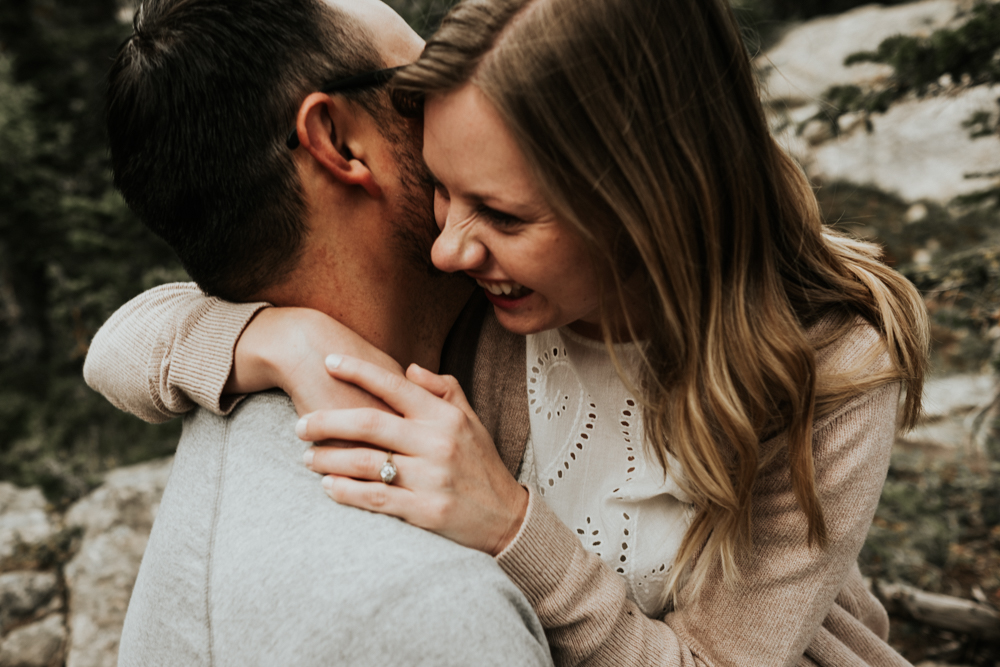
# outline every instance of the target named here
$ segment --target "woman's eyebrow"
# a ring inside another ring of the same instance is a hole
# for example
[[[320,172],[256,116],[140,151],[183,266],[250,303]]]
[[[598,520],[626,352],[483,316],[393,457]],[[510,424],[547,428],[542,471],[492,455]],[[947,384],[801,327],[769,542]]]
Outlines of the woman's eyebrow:
[[[498,206],[504,209],[514,209],[522,213],[531,206],[524,203],[511,202],[498,195],[485,194],[473,191],[468,191],[462,190],[458,192],[454,192],[443,183],[425,163],[425,168],[433,185],[442,189],[448,192],[451,197],[458,196],[477,206],[485,206],[491,208]]]

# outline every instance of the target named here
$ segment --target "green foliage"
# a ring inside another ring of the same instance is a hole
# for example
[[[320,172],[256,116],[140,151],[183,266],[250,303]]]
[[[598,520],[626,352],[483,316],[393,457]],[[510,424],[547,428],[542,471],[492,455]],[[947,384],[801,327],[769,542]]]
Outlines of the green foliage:
[[[972,585],[979,585],[995,605],[1000,601],[1000,462],[979,459],[943,461],[920,453],[904,452],[894,455],[879,507],[861,556],[862,569],[866,575],[888,580],[906,581],[925,590],[959,596],[968,597]]]
[[[736,0],[733,4],[738,7],[750,10],[762,19],[774,21],[804,20],[818,16],[842,13],[863,5],[871,4],[869,0]],[[901,4],[909,0],[887,0],[880,4],[891,5]]]
[[[931,317],[933,343],[932,364],[938,373],[987,371],[994,354],[994,338],[1000,330],[1000,209],[979,206],[959,212],[929,203],[920,204],[925,213],[920,220],[908,219],[911,205],[881,191],[846,183],[832,183],[818,189],[817,195],[827,220],[839,228],[861,238],[877,242],[883,247],[886,260],[914,283],[923,294]],[[916,261],[922,256],[926,261]]]
[[[154,428],[122,414],[85,386],[80,372],[90,337],[115,308],[148,286],[185,277],[171,251],[137,222],[114,191],[108,170],[102,120],[104,70],[127,27],[114,20],[118,8],[114,1],[92,0],[82,4],[49,0],[18,0],[0,5],[0,397],[0,478],[22,484],[40,484],[54,502],[64,503],[87,491],[103,469],[171,452],[179,427]]]
[[[846,58],[845,65],[869,62],[892,66],[893,72],[886,82],[871,89],[850,85],[832,86],[823,95],[824,109],[800,125],[800,132],[809,121],[816,119],[828,122],[835,136],[839,131],[838,118],[849,113],[860,113],[867,117],[873,114],[886,112],[892,104],[907,94],[924,95],[940,86],[942,78],[965,85],[1000,84],[1000,3],[981,1],[972,8],[967,20],[956,28],[939,29],[927,37],[896,35],[883,40],[875,50],[853,53]],[[963,123],[972,138],[983,138],[1000,135],[1000,120],[994,120],[994,113],[984,110],[975,113]],[[963,206],[972,206],[987,203],[1000,207],[1000,184],[959,198],[956,203]],[[995,174],[967,176],[994,178]]]
[[[830,119],[835,129],[837,117],[846,113],[857,112],[868,114],[885,112],[891,104],[912,91],[919,95],[926,94],[945,74],[954,81],[963,81],[971,85],[1000,82],[1000,3],[979,2],[971,11],[970,18],[958,28],[937,30],[929,37],[897,35],[882,41],[875,51],[865,51],[852,54],[845,59],[845,66],[866,62],[885,64],[893,67],[893,73],[886,83],[872,90],[863,90],[856,86],[833,86],[822,97],[833,110],[832,114],[825,110],[820,118]]]
[[[992,135],[997,131],[997,124],[993,119],[993,115],[990,111],[980,110],[972,114],[967,120],[962,123],[963,127],[970,130],[970,137],[974,139]]]
[[[884,113],[898,97],[894,89],[872,90],[865,90],[856,85],[837,85],[830,88],[822,95],[824,110],[814,117],[830,121],[835,134],[839,132],[837,121],[841,115],[852,112],[861,112],[867,115],[875,113]]]
[[[914,89],[921,93],[947,73],[954,81],[966,80],[973,85],[1000,82],[1000,4],[980,2],[972,9],[970,18],[958,28],[937,30],[929,38],[899,35],[884,40],[875,51],[854,53],[845,60],[845,66],[866,61],[890,65],[893,69],[891,86],[899,96]]]

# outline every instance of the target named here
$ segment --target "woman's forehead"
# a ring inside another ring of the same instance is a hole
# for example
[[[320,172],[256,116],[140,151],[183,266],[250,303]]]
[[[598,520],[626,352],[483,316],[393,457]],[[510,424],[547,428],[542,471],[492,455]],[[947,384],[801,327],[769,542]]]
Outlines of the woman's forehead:
[[[424,156],[428,166],[439,180],[447,184],[449,189],[459,188],[484,200],[493,197],[507,196],[514,193],[527,194],[526,189],[534,191],[525,158],[512,134],[500,117],[493,105],[475,85],[468,84],[454,91],[429,96],[425,104],[424,123]]]

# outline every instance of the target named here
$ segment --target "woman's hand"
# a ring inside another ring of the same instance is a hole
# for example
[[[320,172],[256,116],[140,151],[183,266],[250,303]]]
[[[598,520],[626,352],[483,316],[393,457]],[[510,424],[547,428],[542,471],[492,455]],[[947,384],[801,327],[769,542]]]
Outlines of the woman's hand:
[[[494,556],[501,552],[517,534],[527,508],[528,494],[509,473],[500,458],[490,436],[472,410],[456,380],[411,365],[403,378],[375,365],[354,358],[332,355],[327,364],[331,376],[352,383],[381,399],[399,415],[368,408],[323,411],[304,416],[296,428],[300,438],[310,441],[340,441],[337,446],[314,447],[306,453],[307,464],[315,471],[327,474],[322,483],[329,497],[340,503],[401,518],[408,522]],[[390,451],[399,473],[391,485],[380,482],[380,471]],[[358,441],[376,447],[354,446]]]
[[[337,407],[379,407],[387,410],[385,404],[353,385],[331,378],[324,367],[324,359],[332,353],[347,354],[372,362],[401,376],[403,372],[398,363],[345,326],[322,312],[304,308],[266,308],[258,313],[247,326],[236,345],[232,370],[224,393],[251,393],[279,387],[291,397],[298,413],[302,415],[321,409]]]

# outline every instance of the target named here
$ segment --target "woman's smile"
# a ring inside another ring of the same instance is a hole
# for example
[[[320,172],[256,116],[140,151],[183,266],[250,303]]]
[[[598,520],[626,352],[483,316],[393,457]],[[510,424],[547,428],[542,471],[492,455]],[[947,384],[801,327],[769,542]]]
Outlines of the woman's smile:
[[[479,286],[485,289],[488,293],[498,297],[505,297],[509,299],[517,299],[526,296],[533,291],[515,282],[505,281],[486,281],[478,279],[476,281]]]

